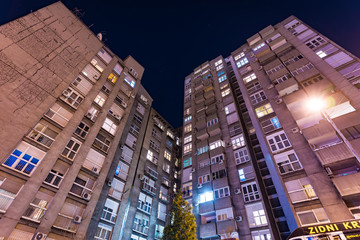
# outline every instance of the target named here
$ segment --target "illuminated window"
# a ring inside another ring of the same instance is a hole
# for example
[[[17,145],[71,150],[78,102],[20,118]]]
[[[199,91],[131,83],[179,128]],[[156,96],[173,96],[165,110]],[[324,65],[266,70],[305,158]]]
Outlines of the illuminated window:
[[[256,114],[258,118],[260,118],[269,114],[273,112],[274,112],[270,104],[271,103],[268,103],[264,105],[255,109]]]
[[[185,108],[184,115],[189,115],[191,111],[191,108],[187,108],[186,110]]]
[[[191,120],[192,118],[192,116],[189,116],[184,119],[184,123],[185,123]]]
[[[242,59],[237,62],[236,63],[237,67],[239,68],[243,66],[249,62],[247,58],[246,57]]]
[[[215,66],[217,66],[221,64],[222,64],[222,60],[221,59],[215,62]]]
[[[148,150],[147,157],[148,160],[152,161],[153,159],[153,152],[150,150]]]
[[[23,173],[29,176],[32,172],[38,165],[41,161],[45,155],[46,153],[39,149],[31,145],[24,142],[21,142],[14,150],[3,164],[4,165],[13,169],[16,171]]]
[[[254,48],[253,47],[253,51],[256,51],[261,48],[265,46],[265,43],[264,42],[260,44]]]
[[[101,61],[99,58],[95,57],[91,60],[91,63],[98,71],[103,72],[103,71],[105,68],[106,67],[104,63],[102,62]]]
[[[219,83],[220,83],[226,80],[227,78],[227,76],[225,75],[222,76],[218,78]]]
[[[267,220],[265,212],[263,206],[261,202],[257,202],[259,203],[245,205],[246,210],[248,218],[249,227],[255,227],[260,226],[267,225]]]
[[[188,133],[188,132],[192,131],[192,126],[193,125],[189,124],[185,126],[184,127],[184,133]]]
[[[253,231],[251,232],[252,238],[252,240],[272,240],[270,230],[268,229],[263,229],[265,230]]]
[[[117,79],[117,75],[116,77],[113,73],[110,73],[109,77],[108,75],[108,81],[109,79],[112,83],[116,83]]]
[[[199,194],[199,203],[202,203],[214,200],[214,197],[212,192],[210,191],[208,192],[204,192],[206,193]]]
[[[241,58],[245,56],[246,55],[242,52],[240,53],[234,57],[235,62],[236,61]]]
[[[256,79],[256,77],[255,73],[253,73],[249,75],[244,78],[243,79],[244,82],[247,83],[255,79]]]
[[[197,149],[197,155],[200,155],[204,153],[209,151],[209,146],[203,146],[205,147],[201,147]]]
[[[225,114],[227,115],[233,112],[235,112],[236,108],[235,110],[235,104],[233,103],[230,104],[224,107]]]
[[[182,192],[184,197],[187,197],[192,196],[192,183],[190,182],[185,184],[184,184],[182,188]]]
[[[192,141],[192,135],[188,135],[190,136],[186,136],[184,139],[184,144],[188,143]]]
[[[226,89],[225,90],[221,92],[222,97],[224,97],[230,94],[230,88]]]
[[[205,183],[210,182],[210,175],[208,174],[201,176],[198,178],[198,183],[201,184]]]
[[[171,153],[166,150],[164,152],[164,156],[167,160],[171,161]]]
[[[218,71],[222,69],[224,67],[222,63],[221,65],[220,65],[216,67],[216,71]]]
[[[106,118],[103,124],[102,128],[104,129],[113,135],[115,135],[116,129],[117,131],[117,126],[113,121],[108,118]]]
[[[107,97],[104,93],[100,92],[96,97],[94,101],[95,102],[100,106],[102,107],[104,104],[107,98]]]
[[[191,152],[192,150],[192,143],[191,143],[184,145],[184,147],[183,151],[184,155]]]
[[[221,140],[220,140],[210,143],[210,150],[212,150],[219,147],[224,147],[224,142]]]
[[[192,157],[189,158],[184,160],[183,162],[183,166],[184,168],[192,165]]]
[[[128,76],[127,75],[124,79],[124,81],[128,84],[133,88],[135,87],[136,82]]]
[[[232,138],[231,139],[233,149],[237,149],[237,148],[245,146],[245,140],[243,136],[244,135],[239,135],[237,136],[236,136]]]
[[[268,119],[262,122],[261,121],[261,125],[264,131],[264,133],[268,133],[277,129],[281,128],[281,125],[277,117],[275,115],[275,117]]]

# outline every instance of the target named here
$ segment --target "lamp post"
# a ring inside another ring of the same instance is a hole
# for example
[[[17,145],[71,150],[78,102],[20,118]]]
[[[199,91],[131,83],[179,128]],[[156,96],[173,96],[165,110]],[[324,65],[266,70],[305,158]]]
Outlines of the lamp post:
[[[326,119],[334,129],[348,148],[353,154],[354,156],[360,164],[360,158],[357,153],[353,147],[340,130],[335,124],[334,122],[325,110],[326,106],[326,102],[324,99],[318,98],[309,98],[307,101],[307,106],[310,111],[313,112],[319,111],[320,112],[322,117]]]

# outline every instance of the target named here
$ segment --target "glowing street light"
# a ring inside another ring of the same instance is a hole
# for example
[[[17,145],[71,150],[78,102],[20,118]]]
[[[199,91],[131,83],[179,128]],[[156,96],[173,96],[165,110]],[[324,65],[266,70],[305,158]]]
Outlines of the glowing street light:
[[[314,113],[316,112],[321,114],[331,125],[337,133],[341,138],[348,148],[353,154],[356,159],[360,164],[360,158],[355,150],[350,143],[338,128],[330,117],[327,113],[326,111],[325,111],[329,104],[327,100],[323,98],[319,97],[311,97],[306,100],[306,107],[309,112],[313,112]]]
[[[326,107],[327,106],[326,101],[325,99],[318,97],[313,97],[306,100],[306,108],[311,112],[323,112],[323,111]]]

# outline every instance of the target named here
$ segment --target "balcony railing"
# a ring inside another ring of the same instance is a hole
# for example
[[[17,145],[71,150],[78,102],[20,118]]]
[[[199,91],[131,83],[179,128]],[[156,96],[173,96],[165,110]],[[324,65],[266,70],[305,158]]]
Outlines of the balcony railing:
[[[148,235],[148,233],[149,227],[147,226],[142,225],[134,223],[133,228],[133,230],[142,234],[147,235]]]
[[[76,233],[77,230],[81,219],[75,219],[79,216],[73,217],[72,217],[59,213],[58,212],[58,216],[55,221],[53,225],[53,227],[64,230],[69,232]]]
[[[41,219],[45,214],[47,210],[46,205],[47,207],[47,202],[45,201],[40,201],[38,205],[31,203],[30,204],[29,208],[27,209],[22,217],[36,222],[40,222]],[[44,205],[42,206],[39,205]]]
[[[15,198],[16,194],[11,193],[4,190],[0,189],[0,212],[6,212],[7,209]]]
[[[142,185],[142,189],[148,193],[154,196],[156,193],[156,188],[150,185],[144,181],[143,181]]]
[[[145,173],[151,177],[156,180],[157,178],[158,180],[158,172],[154,170],[149,167],[146,167],[145,172]]]
[[[32,130],[28,136],[29,138],[34,140],[34,141],[38,142],[43,145],[50,148],[51,144],[56,140],[52,138],[43,133],[38,131],[35,129]]]

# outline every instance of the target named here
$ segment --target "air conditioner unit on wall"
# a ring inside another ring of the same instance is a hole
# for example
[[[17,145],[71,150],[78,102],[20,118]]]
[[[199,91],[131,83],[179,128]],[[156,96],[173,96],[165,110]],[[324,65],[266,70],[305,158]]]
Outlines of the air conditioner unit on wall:
[[[297,127],[293,128],[291,130],[293,134],[295,134],[299,132],[299,128]]]
[[[76,223],[81,223],[82,217],[80,215],[76,215],[75,217],[74,215],[73,222]]]
[[[91,193],[86,193],[86,192],[82,194],[82,198],[86,200],[90,200],[91,196]]]
[[[38,233],[35,233],[32,239],[33,240],[45,240],[47,236],[46,234],[40,232],[36,232]]]
[[[236,193],[234,194],[241,194],[241,189],[239,188],[237,190],[236,188],[234,192]]]
[[[277,105],[278,104],[280,104],[284,101],[280,98],[276,100]]]
[[[93,167],[92,169],[92,173],[93,172],[97,174],[99,174],[100,170],[98,167]]]

